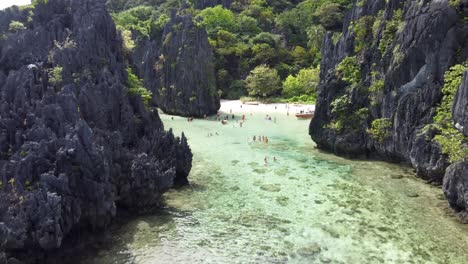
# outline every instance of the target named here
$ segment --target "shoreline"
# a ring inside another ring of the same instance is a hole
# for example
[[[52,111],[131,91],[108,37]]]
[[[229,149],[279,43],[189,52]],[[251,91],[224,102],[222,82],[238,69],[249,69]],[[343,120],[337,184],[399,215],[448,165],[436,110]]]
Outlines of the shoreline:
[[[221,108],[217,111],[224,113],[230,113],[231,111],[234,113],[284,113],[286,114],[289,110],[289,114],[294,114],[300,112],[301,110],[306,111],[315,111],[315,105],[307,104],[299,104],[277,103],[270,103],[272,104],[258,102],[258,105],[254,105],[251,103],[243,103],[239,100],[227,100],[221,99]]]

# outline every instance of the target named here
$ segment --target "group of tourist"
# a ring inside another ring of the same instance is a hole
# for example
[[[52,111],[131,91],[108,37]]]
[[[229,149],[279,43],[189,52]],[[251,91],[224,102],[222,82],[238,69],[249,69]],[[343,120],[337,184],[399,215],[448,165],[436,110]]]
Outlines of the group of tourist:
[[[264,136],[258,136],[258,137],[254,135],[253,138],[253,142],[263,142],[267,144],[268,144],[269,140],[268,137]]]
[[[217,137],[219,135],[218,132],[214,132],[214,134],[211,132],[210,131],[207,135],[207,137],[211,137],[216,135]]]
[[[268,158],[269,157],[265,156],[264,161],[264,165],[267,165],[268,163]],[[278,161],[276,157],[274,155],[273,160],[275,162],[277,162]]]

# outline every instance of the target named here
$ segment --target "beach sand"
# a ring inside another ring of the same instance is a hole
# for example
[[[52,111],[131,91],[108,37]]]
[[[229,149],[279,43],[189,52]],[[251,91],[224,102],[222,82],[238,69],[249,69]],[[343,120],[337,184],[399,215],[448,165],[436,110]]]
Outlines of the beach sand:
[[[243,104],[240,100],[221,100],[221,105],[220,112],[224,113],[228,113],[232,110],[233,113],[282,113],[287,114],[289,106],[289,113],[292,115],[301,111],[302,110],[306,112],[310,110],[311,111],[315,111],[315,105],[297,104],[274,103],[270,104],[266,104],[260,103],[256,105]]]

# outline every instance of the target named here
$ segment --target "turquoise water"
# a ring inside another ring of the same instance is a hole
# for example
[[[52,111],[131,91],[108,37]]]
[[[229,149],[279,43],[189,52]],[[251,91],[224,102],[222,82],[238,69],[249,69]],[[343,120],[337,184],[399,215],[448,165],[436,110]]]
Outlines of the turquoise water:
[[[300,121],[283,113],[270,114],[276,122],[264,120],[264,114],[247,115],[247,119],[242,128],[233,121],[223,127],[218,121],[198,120],[189,123],[183,118],[162,115],[166,128],[173,128],[176,133],[185,132],[194,154],[193,168],[190,176],[191,186],[165,193],[165,207],[158,214],[139,217],[112,231],[107,245],[90,256],[84,256],[83,263],[468,263],[468,227],[460,224],[447,207],[439,187],[433,187],[416,178],[410,168],[376,161],[349,161],[318,151],[307,134],[309,121]],[[254,134],[268,136],[270,143],[251,142]],[[268,164],[263,163],[266,156]]]

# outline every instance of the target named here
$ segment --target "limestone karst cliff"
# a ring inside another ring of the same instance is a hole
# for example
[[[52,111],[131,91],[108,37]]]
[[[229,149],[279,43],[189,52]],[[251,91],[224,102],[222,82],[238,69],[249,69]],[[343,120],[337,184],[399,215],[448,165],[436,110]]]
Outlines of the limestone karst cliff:
[[[212,51],[208,40],[208,36],[205,30],[195,27],[191,14],[179,14],[175,11],[173,11],[169,22],[165,25],[161,45],[148,50],[147,59],[144,64],[147,73],[148,69],[152,72],[144,78],[146,85],[150,87],[158,106],[167,113],[185,116],[192,116],[201,117],[208,115],[216,114],[220,106],[219,96],[217,92],[214,68],[214,60]]]
[[[442,133],[435,120],[445,95],[442,87],[452,80],[444,80],[452,73],[454,65],[459,65],[456,80],[460,81],[468,56],[468,1],[440,1],[370,0],[356,2],[351,10],[346,14],[342,32],[327,32],[322,45],[321,81],[319,85],[316,115],[311,123],[309,133],[319,147],[341,155],[356,156],[362,155],[410,163],[415,169],[418,175],[429,181],[441,183],[447,167],[452,162],[435,138]],[[452,124],[458,123],[458,129],[466,134],[466,102],[467,94],[462,84],[458,90],[454,103],[460,106],[454,107]],[[456,178],[464,173],[457,172],[463,166],[459,165],[448,172]],[[459,144],[453,148],[466,149],[466,145]],[[453,186],[447,183],[446,190],[453,190]],[[449,200],[453,199],[453,194],[448,194]]]
[[[216,114],[221,105],[216,83],[213,52],[208,40],[208,36],[205,30],[195,25],[191,14],[185,11],[186,6],[182,5],[179,10],[172,10],[169,22],[163,28],[161,40],[151,39],[145,39],[139,42],[132,55],[139,72],[140,77],[144,80],[145,85],[152,91],[155,104],[166,113],[191,117],[201,117]]]
[[[192,155],[184,135],[180,138],[165,130],[156,110],[144,105],[140,96],[128,94],[128,80],[121,39],[103,1],[89,0],[50,0],[36,2],[36,7],[12,8],[0,12],[0,246],[0,259],[0,263],[6,262],[9,257],[14,256],[26,261],[41,261],[34,252],[47,252],[61,247],[65,240],[79,230],[99,230],[109,225],[119,207],[134,210],[157,206],[162,193],[172,186],[186,183],[191,166]]]

